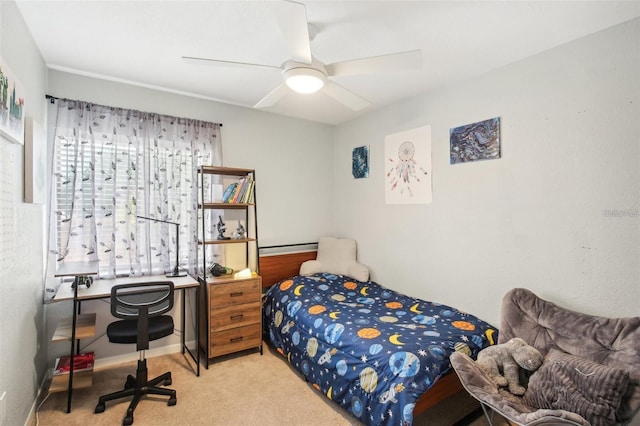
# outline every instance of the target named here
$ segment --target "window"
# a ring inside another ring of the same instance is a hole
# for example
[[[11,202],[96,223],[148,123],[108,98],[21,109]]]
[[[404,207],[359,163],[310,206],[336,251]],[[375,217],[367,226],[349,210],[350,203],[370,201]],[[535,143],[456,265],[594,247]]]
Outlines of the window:
[[[174,225],[141,218],[150,218],[178,223],[180,246],[179,258],[181,268],[192,271],[195,266],[195,251],[190,243],[197,231],[196,212],[194,202],[197,198],[196,167],[201,164],[219,165],[219,124],[158,115],[95,105],[77,101],[58,100],[54,144],[54,157],[55,201],[52,218],[55,228],[55,250],[58,261],[100,260],[100,277],[169,272],[175,265],[176,236]]]

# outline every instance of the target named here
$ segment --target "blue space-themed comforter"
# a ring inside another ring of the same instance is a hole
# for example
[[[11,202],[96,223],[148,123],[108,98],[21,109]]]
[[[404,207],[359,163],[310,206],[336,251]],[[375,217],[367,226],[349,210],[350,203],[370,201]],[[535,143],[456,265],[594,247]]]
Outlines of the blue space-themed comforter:
[[[474,357],[479,350],[497,341],[497,330],[476,317],[447,306],[405,296],[371,281],[361,282],[348,277],[323,273],[309,276],[297,276],[274,285],[266,292],[263,304],[264,325],[268,332],[271,344],[319,391],[342,406],[363,423],[374,425],[411,425],[413,420],[413,409],[418,398],[451,368],[448,356],[454,351],[462,351]]]

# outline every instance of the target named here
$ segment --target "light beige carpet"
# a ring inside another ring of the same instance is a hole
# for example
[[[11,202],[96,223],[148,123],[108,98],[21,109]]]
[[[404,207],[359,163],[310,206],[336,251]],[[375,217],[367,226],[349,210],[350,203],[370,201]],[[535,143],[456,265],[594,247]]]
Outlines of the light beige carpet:
[[[319,393],[292,370],[284,359],[264,345],[264,355],[254,351],[219,359],[206,368],[202,367],[200,377],[194,376],[192,362],[180,353],[148,359],[149,377],[154,377],[166,371],[172,371],[173,383],[170,387],[177,391],[177,405],[169,407],[166,403],[167,398],[151,396],[143,399],[135,410],[133,424],[138,426],[187,425],[274,425],[283,426],[304,425],[359,425],[360,423],[348,413]],[[124,399],[118,402],[107,403],[105,413],[94,414],[94,409],[100,395],[121,389],[128,374],[135,374],[136,362],[131,362],[114,368],[99,370],[94,373],[92,387],[74,391],[72,402],[72,413],[66,414],[66,392],[55,393],[48,396],[38,411],[37,418],[39,425],[47,426],[52,425],[121,425],[129,402]],[[477,402],[463,394],[418,416],[414,421],[415,425],[451,426],[478,407]],[[488,424],[484,418],[479,418],[470,424],[477,426]]]

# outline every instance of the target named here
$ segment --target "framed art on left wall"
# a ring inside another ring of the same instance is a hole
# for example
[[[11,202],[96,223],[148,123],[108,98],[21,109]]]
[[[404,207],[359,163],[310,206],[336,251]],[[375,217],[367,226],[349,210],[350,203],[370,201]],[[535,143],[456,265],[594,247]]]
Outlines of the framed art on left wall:
[[[4,60],[0,56],[0,134],[11,141],[20,144],[24,144],[25,114],[25,101],[23,88],[13,73]]]
[[[24,173],[24,201],[27,203],[44,204],[46,200],[45,182],[46,164],[46,135],[42,126],[31,117],[27,117],[25,124]]]

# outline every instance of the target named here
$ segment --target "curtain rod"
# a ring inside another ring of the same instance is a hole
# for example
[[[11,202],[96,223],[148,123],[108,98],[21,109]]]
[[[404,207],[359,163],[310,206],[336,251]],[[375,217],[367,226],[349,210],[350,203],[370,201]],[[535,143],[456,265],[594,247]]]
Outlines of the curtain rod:
[[[50,100],[50,103],[53,104],[56,102],[54,101],[61,99],[57,97],[51,95],[45,94],[45,98]],[[223,127],[223,124],[221,123],[215,123],[213,124],[217,124],[221,127]],[[203,121],[202,119],[201,121]]]

